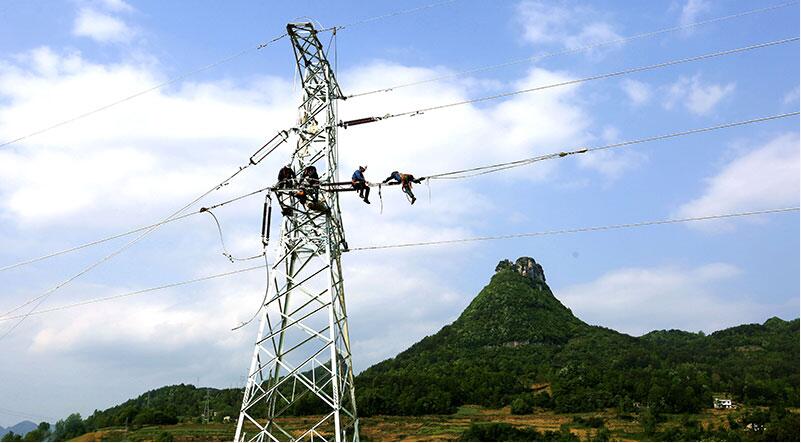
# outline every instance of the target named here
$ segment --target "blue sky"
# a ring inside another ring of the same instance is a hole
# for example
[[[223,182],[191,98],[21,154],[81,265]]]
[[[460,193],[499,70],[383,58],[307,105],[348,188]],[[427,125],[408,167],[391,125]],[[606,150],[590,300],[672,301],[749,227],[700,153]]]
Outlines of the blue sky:
[[[789,320],[799,316],[799,217],[793,213],[729,221],[350,254],[343,258],[356,365],[359,370],[394,354],[453,320],[487,282],[498,260],[527,255],[541,263],[554,293],[583,320],[636,335],[655,329],[714,330],[776,316]],[[224,177],[278,130],[293,125],[298,99],[290,45],[284,40],[104,112],[1,149],[0,156],[0,266],[156,221]],[[383,211],[343,196],[345,224],[351,246],[514,233],[795,206],[799,203],[798,117],[537,164],[505,173],[451,182],[417,187],[419,201],[411,208],[399,192],[385,192]],[[379,180],[394,168],[420,175],[799,110],[799,50],[796,42],[725,57],[351,128],[340,133],[342,174],[366,162],[368,179]],[[12,139],[143,89],[281,34],[288,22],[308,16],[328,27],[427,4],[423,2],[300,1],[277,5],[269,2],[42,1],[2,0],[0,10],[0,141]],[[165,384],[185,382],[217,387],[241,385],[256,329],[229,330],[257,308],[263,275],[255,273],[32,317],[0,343],[0,352],[15,359],[0,369],[0,426],[18,422],[1,408],[33,414],[33,419],[62,417],[75,410],[87,414]],[[562,2],[461,0],[445,5],[347,28],[337,34],[338,78],[346,95],[732,14],[774,3],[740,1]],[[399,112],[795,36],[800,32],[796,5],[677,32],[351,100],[339,105],[342,119]],[[193,217],[164,227],[140,244],[49,297],[43,308],[236,269],[221,256],[216,230],[209,218]],[[3,312],[44,291],[122,244],[112,243],[0,273]],[[256,196],[219,212],[230,249],[242,256],[257,252],[261,200]],[[281,159],[276,156],[206,200],[214,202],[271,184]]]

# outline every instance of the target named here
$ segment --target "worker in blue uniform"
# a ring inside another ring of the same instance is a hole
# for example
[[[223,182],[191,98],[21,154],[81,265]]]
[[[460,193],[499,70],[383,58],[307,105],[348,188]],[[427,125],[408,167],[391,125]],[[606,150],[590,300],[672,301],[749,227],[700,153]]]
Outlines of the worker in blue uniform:
[[[353,188],[359,192],[359,197],[362,198],[365,203],[370,204],[369,198],[370,188],[364,176],[364,172],[366,171],[366,166],[359,166],[359,168],[353,173],[351,182]]]

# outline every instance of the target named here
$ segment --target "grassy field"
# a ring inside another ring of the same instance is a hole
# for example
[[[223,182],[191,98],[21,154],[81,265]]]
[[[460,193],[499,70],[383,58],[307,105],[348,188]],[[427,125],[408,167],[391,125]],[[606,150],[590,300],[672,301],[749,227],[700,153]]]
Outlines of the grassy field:
[[[558,431],[564,427],[568,429],[583,441],[588,441],[597,434],[598,430],[582,424],[576,418],[588,419],[599,416],[615,441],[636,441],[642,438],[642,429],[635,415],[621,417],[613,410],[594,413],[574,414],[558,414],[548,411],[540,411],[527,415],[511,415],[509,408],[489,409],[476,406],[463,406],[455,414],[412,417],[396,416],[383,416],[365,417],[360,420],[361,441],[458,441],[462,433],[473,423],[506,423],[516,427],[530,427],[541,431]],[[182,441],[231,441],[234,434],[235,424],[212,423],[208,424],[181,424],[166,426],[147,426],[139,428],[108,428],[84,435],[72,441],[163,441],[167,440]],[[700,414],[687,417],[677,416],[667,416],[667,420],[660,427],[678,424],[684,418],[689,418],[705,425],[713,424],[717,426],[726,425],[729,411],[709,409]],[[299,417],[285,421],[288,427],[301,427],[311,423],[316,417]]]

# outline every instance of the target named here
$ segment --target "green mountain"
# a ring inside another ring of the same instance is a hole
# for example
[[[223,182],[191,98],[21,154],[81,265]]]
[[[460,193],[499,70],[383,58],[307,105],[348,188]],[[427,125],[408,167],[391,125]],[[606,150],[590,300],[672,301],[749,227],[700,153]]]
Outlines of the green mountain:
[[[645,406],[665,412],[692,412],[711,407],[714,393],[730,394],[736,401],[757,405],[798,406],[799,384],[799,319],[789,322],[774,317],[763,324],[742,325],[706,336],[680,331],[654,331],[642,337],[632,337],[609,329],[585,324],[556,299],[546,283],[543,269],[532,258],[524,257],[514,262],[504,260],[497,266],[495,275],[454,323],[425,338],[394,358],[376,364],[359,375],[356,381],[360,414],[414,415],[428,413],[452,413],[463,403],[497,407],[516,403],[520,407],[543,406],[562,412],[594,411],[615,406],[623,411]]]
[[[547,284],[542,267],[528,256],[514,261],[502,260],[488,285],[484,287],[456,321],[392,358],[370,367],[356,377],[357,403],[360,416],[443,414],[454,413],[459,406],[471,404],[495,407],[511,405],[513,412],[530,412],[535,406],[561,412],[590,412],[614,407],[620,414],[648,411],[647,416],[657,416],[661,413],[692,413],[711,406],[715,395],[731,396],[736,403],[747,406],[770,406],[772,412],[761,421],[786,419],[785,407],[799,407],[799,320],[785,321],[774,317],[762,324],[743,325],[706,335],[675,330],[651,332],[639,338],[582,322],[554,296]],[[208,397],[210,410],[217,412],[215,422],[228,415],[235,421],[242,396],[241,390],[196,388],[190,384],[162,387],[103,411],[97,411],[81,422],[86,430],[125,425],[165,424],[200,420]],[[309,396],[292,411],[300,415],[315,414],[320,406]],[[80,417],[70,417],[77,427]]]

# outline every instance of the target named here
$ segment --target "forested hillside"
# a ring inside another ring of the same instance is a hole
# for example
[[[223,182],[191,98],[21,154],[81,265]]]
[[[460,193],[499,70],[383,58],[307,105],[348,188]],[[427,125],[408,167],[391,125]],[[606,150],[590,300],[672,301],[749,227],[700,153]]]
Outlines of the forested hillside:
[[[715,394],[731,397],[737,404],[753,410],[741,419],[749,423],[731,423],[731,429],[755,423],[769,424],[775,434],[759,435],[776,439],[797,439],[798,412],[788,413],[786,407],[798,408],[799,394],[799,320],[787,321],[772,317],[763,324],[747,324],[707,335],[674,330],[653,332],[637,338],[606,328],[585,324],[556,299],[546,283],[543,270],[532,258],[523,257],[514,262],[502,260],[489,284],[484,287],[456,321],[392,358],[370,367],[355,378],[359,416],[392,415],[452,414],[462,405],[478,405],[497,408],[511,405],[512,413],[526,414],[538,407],[560,413],[594,412],[612,408],[619,414],[636,414],[647,432],[650,423],[652,433],[662,413],[687,414],[711,408]],[[112,426],[164,425],[201,420],[208,397],[211,420],[219,422],[225,415],[236,421],[242,390],[196,388],[192,384],[162,387],[81,420],[74,415],[56,427],[74,434]],[[308,395],[292,411],[299,415],[315,414],[320,406]],[[495,432],[505,436],[508,430],[499,428],[473,429],[464,439]],[[742,434],[730,434],[694,434],[697,438],[742,439]],[[683,439],[683,434],[670,434],[666,439]]]
[[[605,328],[588,325],[577,318],[556,299],[547,285],[541,267],[532,259],[523,257],[515,263],[502,260],[491,280],[455,322],[414,345],[394,358],[379,363],[360,374],[357,381],[360,414],[396,414],[451,413],[461,404],[507,405],[518,399],[526,405],[550,407],[563,412],[593,411],[613,407],[629,412],[641,406],[673,413],[693,412],[711,407],[714,393],[730,395],[738,402],[754,405],[798,406],[799,386],[799,319],[789,322],[774,317],[763,324],[744,325],[706,335],[678,331],[656,331],[641,337],[633,337]],[[550,387],[537,393],[531,387],[535,385]]]

